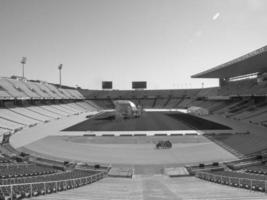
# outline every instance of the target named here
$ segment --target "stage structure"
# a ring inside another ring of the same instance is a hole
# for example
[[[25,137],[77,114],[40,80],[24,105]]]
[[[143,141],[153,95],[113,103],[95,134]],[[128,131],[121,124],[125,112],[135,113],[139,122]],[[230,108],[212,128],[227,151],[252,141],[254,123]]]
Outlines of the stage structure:
[[[142,111],[141,107],[135,105],[132,101],[126,100],[118,100],[114,101],[116,117],[116,119],[123,118],[123,119],[136,118],[141,116],[142,112]]]

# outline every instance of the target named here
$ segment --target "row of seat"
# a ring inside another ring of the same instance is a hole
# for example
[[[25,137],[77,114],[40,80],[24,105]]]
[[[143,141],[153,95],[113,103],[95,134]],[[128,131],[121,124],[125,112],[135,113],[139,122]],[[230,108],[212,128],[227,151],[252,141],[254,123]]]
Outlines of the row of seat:
[[[231,171],[216,171],[214,172],[198,172],[196,176],[199,178],[209,181],[217,183],[231,186],[236,187],[252,190],[264,192],[267,191],[266,184],[267,186],[267,177],[260,175],[246,173]]]
[[[245,171],[249,173],[262,174],[267,175],[267,166],[261,165],[257,166],[252,166],[248,167],[244,170],[247,170]]]
[[[259,125],[264,126],[264,123],[266,123],[267,111],[267,103],[264,99],[261,101],[255,101],[254,103],[254,99],[249,99],[251,100],[237,100],[233,101],[229,100],[222,100],[218,101],[210,100],[196,100],[192,102],[191,101],[187,107],[191,106],[195,106],[202,107],[206,109],[211,113],[220,115],[237,120],[240,120],[247,123],[251,123]],[[181,103],[180,106],[182,105]]]
[[[84,176],[88,176],[96,173],[97,172],[92,170],[90,171],[84,171],[76,170],[72,170],[70,171],[58,171],[55,173],[46,174],[40,175],[35,175],[24,177],[19,177],[3,179],[0,179],[0,185],[4,185],[17,184],[26,183],[41,182],[45,182],[63,180],[77,178],[83,177]]]
[[[83,95],[77,90],[75,89],[59,88],[54,85],[44,82],[29,81],[24,79],[2,78],[0,78],[0,99],[54,99],[84,99]]]
[[[1,144],[1,152],[11,152],[10,156],[6,154],[0,153],[0,157],[3,161],[0,165],[0,200],[29,198],[27,197],[42,195],[74,188],[97,181],[105,176],[108,172],[109,168],[84,167],[76,168],[76,164],[72,163],[71,164],[59,161],[36,157],[33,157],[36,162],[29,162],[29,155],[20,153],[8,143],[6,144]]]
[[[34,165],[36,164],[20,164],[14,163],[12,164],[0,165],[0,182],[1,184],[1,179],[13,178],[22,177],[35,176],[49,174],[55,173],[58,171],[54,169],[49,167]]]
[[[266,81],[259,84],[257,81],[257,79],[245,79],[245,80],[230,82],[220,88],[219,87],[218,94],[219,94],[223,96],[232,96],[230,95],[237,96],[249,96],[253,95],[260,96],[260,95],[264,96],[266,92]]]
[[[96,111],[96,108],[89,104],[89,103],[85,101],[83,102],[70,103],[62,104],[55,104],[34,106],[20,107],[14,107],[0,108],[0,133],[4,133],[8,131],[16,131],[21,129],[24,127],[29,127],[34,126],[41,122],[46,122],[68,116],[72,115],[76,115],[85,112],[92,111]]]
[[[5,164],[10,163],[9,159],[5,158],[1,153],[0,155],[0,165],[3,164]]]
[[[106,172],[93,172],[87,171],[75,170],[71,172],[66,172],[59,175],[54,175],[54,178],[44,179],[35,179],[37,180],[32,182],[26,183],[28,182],[22,182],[19,184],[8,185],[4,185],[0,186],[0,200],[11,200],[11,199],[15,200],[24,198],[28,198],[34,196],[43,195],[66,190],[72,189],[88,184],[92,183],[101,179],[105,176]]]

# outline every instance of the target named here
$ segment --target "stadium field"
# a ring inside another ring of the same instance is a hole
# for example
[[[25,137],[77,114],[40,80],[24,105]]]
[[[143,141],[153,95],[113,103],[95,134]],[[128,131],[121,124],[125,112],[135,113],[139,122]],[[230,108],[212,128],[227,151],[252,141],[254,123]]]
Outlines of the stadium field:
[[[25,146],[22,150],[31,153],[37,152],[43,156],[63,160],[72,160],[97,163],[102,164],[112,164],[113,166],[124,167],[132,167],[136,169],[136,173],[154,173],[167,166],[183,166],[187,164],[195,164],[201,162],[207,163],[208,162],[223,161],[236,159],[236,157],[229,152],[209,140],[203,136],[178,136],[174,137],[170,136],[124,137],[96,137],[74,136],[49,136],[47,137]],[[160,140],[170,140],[173,144],[173,148],[169,149],[159,150],[155,149],[155,142]]]
[[[65,129],[62,131],[150,131],[173,130],[230,130],[231,128],[227,126],[223,125],[204,119],[199,118],[195,116],[184,113],[178,112],[144,112],[140,118],[135,118],[124,120],[120,120],[100,119],[90,118],[84,121],[72,126]]]

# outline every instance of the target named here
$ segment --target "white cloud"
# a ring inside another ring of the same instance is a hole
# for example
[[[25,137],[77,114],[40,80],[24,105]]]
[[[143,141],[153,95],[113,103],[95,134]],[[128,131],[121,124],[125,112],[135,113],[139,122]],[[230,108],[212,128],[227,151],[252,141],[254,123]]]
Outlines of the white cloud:
[[[218,11],[217,13],[213,15],[212,20],[215,20],[213,21],[217,20],[220,15],[220,13]]]

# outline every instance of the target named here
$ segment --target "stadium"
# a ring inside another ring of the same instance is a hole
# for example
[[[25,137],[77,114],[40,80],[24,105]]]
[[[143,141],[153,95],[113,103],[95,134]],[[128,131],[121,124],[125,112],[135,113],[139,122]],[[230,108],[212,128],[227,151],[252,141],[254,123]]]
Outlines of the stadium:
[[[207,199],[223,199],[225,194],[230,198],[238,198],[264,199],[267,183],[265,178],[266,170],[265,164],[267,143],[266,128],[266,111],[265,82],[267,46],[246,55],[211,69],[192,76],[196,78],[201,77],[207,78],[211,77],[220,79],[220,86],[212,88],[173,90],[96,90],[80,89],[43,82],[35,82],[17,77],[0,79],[1,93],[1,195],[1,199],[16,199],[32,197],[34,199],[82,199],[88,195],[93,199],[97,199],[108,194],[113,198],[145,199],[162,197],[170,199],[178,195],[188,200],[188,192],[180,193],[190,189],[190,195]],[[139,117],[127,118],[116,118],[114,101],[129,101],[141,106],[143,111]],[[155,143],[166,139],[172,143],[172,147],[167,149],[155,149]],[[257,73],[256,78],[230,82],[231,77],[245,76]],[[206,185],[205,193],[198,190],[202,185]]]
[[[41,3],[11,4],[0,0],[0,23],[4,37],[0,37],[0,42],[6,49],[0,53],[1,67],[23,52],[33,55],[29,60],[24,56],[19,64],[22,68],[22,76],[10,75],[12,67],[3,67],[0,72],[0,200],[32,199],[37,200],[107,200],[111,199],[138,200],[166,199],[175,200],[228,200],[267,199],[267,74],[267,45],[231,59],[222,60],[221,64],[206,68],[199,68],[188,77],[192,82],[214,80],[219,84],[214,86],[206,86],[201,82],[201,87],[170,87],[166,89],[151,87],[150,82],[156,85],[170,84],[172,75],[180,78],[191,72],[188,63],[192,62],[196,70],[202,57],[209,58],[202,63],[210,63],[213,57],[225,58],[217,52],[208,53],[204,51],[219,44],[222,54],[231,55],[231,48],[242,49],[246,44],[238,46],[217,38],[222,30],[216,24],[220,20],[230,20],[226,17],[226,9],[222,7],[225,12],[214,11],[208,25],[201,25],[189,41],[190,50],[188,57],[182,50],[175,47],[187,38],[181,31],[167,28],[177,25],[175,20],[180,19],[185,31],[190,30],[191,23],[199,27],[200,20],[190,16],[187,21],[187,11],[183,13],[186,17],[179,19],[174,13],[179,15],[185,7],[201,13],[201,17],[206,18],[210,8],[214,6],[206,3],[194,5],[181,0],[177,6],[174,2],[163,3],[146,1],[135,4],[118,1],[97,4],[93,1],[80,3]],[[52,69],[44,66],[50,62],[44,61],[28,70],[30,63],[39,61],[44,58],[58,60],[65,58],[74,68],[58,65],[59,77],[54,78]],[[253,28],[261,23],[252,18],[262,12],[264,5],[248,0],[250,6]],[[179,31],[179,39],[167,40],[172,37],[171,31],[159,32],[159,39],[170,46],[155,45],[155,37],[159,26],[161,30]],[[214,45],[195,41],[218,28],[216,37],[210,36],[207,41],[219,42]],[[131,83],[131,89],[116,89],[113,84],[124,79]],[[85,67],[78,59],[85,60],[90,56],[96,66]],[[24,30],[21,24],[12,23],[20,18],[24,20],[24,14],[29,22]],[[34,40],[32,49],[16,38],[16,34],[28,41]],[[94,79],[102,89],[90,85],[77,85]],[[175,61],[177,57],[185,62],[185,67],[177,68]],[[131,63],[139,58],[145,64],[135,68]],[[250,21],[243,15],[238,17],[239,22],[247,25]],[[159,49],[168,52],[168,57],[156,56]],[[146,67],[151,52],[154,68]],[[122,46],[125,41],[131,41],[130,46],[130,50]],[[226,31],[222,38],[232,38],[231,34]],[[139,26],[139,17],[146,26]],[[21,28],[21,33],[14,28],[14,24]],[[47,54],[43,57],[39,57],[42,50]],[[96,18],[87,19],[89,13]],[[241,33],[248,32],[240,26]],[[130,32],[140,27],[132,36]],[[171,50],[180,52],[173,56]],[[89,20],[96,20],[87,27]],[[77,63],[72,63],[72,54]],[[156,65],[165,59],[162,66]],[[90,38],[90,43],[86,43],[86,39]],[[125,61],[130,66],[124,67]],[[110,69],[105,65],[110,62]],[[253,42],[258,44],[255,37]],[[87,46],[94,46],[93,50]],[[114,63],[120,67],[113,67]],[[8,18],[3,20],[2,15]],[[238,3],[236,9],[242,4]],[[100,32],[94,33],[99,28]]]

